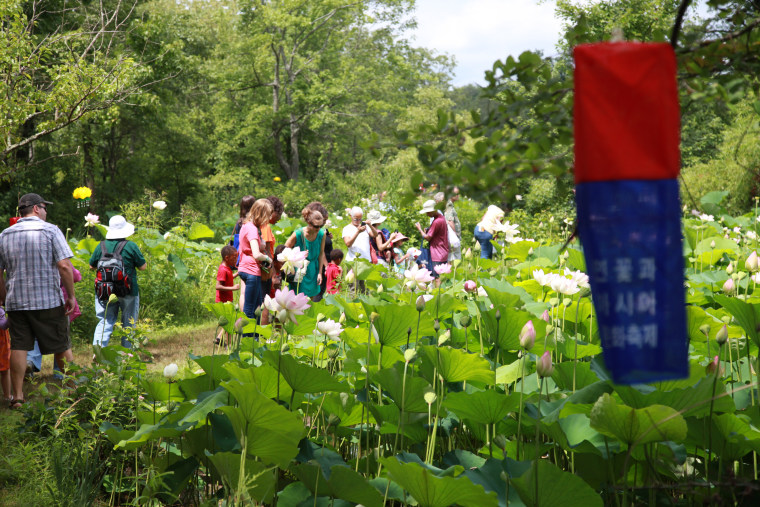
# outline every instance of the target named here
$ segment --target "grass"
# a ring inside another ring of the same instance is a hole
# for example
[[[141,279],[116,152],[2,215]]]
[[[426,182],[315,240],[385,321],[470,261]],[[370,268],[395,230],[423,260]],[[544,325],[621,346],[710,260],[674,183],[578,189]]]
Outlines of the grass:
[[[28,505],[39,504],[41,498],[48,498],[43,490],[46,478],[50,475],[48,456],[49,449],[44,449],[39,446],[53,445],[48,441],[30,442],[27,436],[23,442],[17,426],[22,422],[20,413],[11,410],[3,403],[0,407],[0,436],[6,451],[0,455],[0,507],[19,507]],[[152,362],[147,365],[148,374],[161,375],[165,366],[170,363],[176,363],[180,368],[189,365],[188,354],[203,355],[211,354],[216,323],[211,321],[199,324],[174,327],[157,333],[146,348],[153,354]],[[30,381],[26,381],[24,387],[26,400],[34,400],[38,389],[47,384],[60,387],[60,382],[53,378],[53,356],[44,356],[41,372]],[[92,358],[92,347],[86,343],[79,342],[74,344],[75,363],[82,365],[90,365]]]

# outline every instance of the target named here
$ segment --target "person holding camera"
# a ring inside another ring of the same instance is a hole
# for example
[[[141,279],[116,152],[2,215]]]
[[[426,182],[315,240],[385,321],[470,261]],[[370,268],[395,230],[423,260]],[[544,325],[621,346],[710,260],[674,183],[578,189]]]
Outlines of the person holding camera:
[[[263,304],[264,296],[261,281],[262,269],[269,269],[273,259],[267,254],[266,245],[261,235],[261,228],[269,223],[273,212],[273,207],[268,199],[257,199],[250,210],[246,221],[240,231],[240,258],[238,269],[240,278],[245,284],[245,294],[243,312],[249,319],[256,319],[255,311]]]
[[[307,264],[301,280],[297,285],[299,293],[304,294],[316,302],[321,299],[321,290],[322,274],[327,263],[324,252],[326,235],[323,227],[325,220],[321,212],[307,206],[302,211],[302,217],[307,225],[296,230],[285,243],[287,248],[299,247],[301,251],[307,251]]]
[[[378,233],[373,226],[363,221],[363,210],[359,207],[355,207],[351,209],[351,223],[344,227],[342,233],[342,237],[348,249],[345,259],[348,263],[357,258],[362,258],[372,263],[372,258],[370,238],[374,239]]]

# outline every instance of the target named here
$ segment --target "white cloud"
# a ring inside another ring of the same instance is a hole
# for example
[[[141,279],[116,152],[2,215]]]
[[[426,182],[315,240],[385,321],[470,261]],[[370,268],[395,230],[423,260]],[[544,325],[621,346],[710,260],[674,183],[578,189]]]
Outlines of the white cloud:
[[[414,34],[417,45],[455,56],[457,64],[453,84],[459,86],[471,83],[485,84],[484,73],[498,59],[503,60],[509,55],[517,56],[525,50],[541,50],[548,56],[556,53],[555,46],[561,31],[561,23],[554,15],[554,2],[544,2],[539,4],[537,0],[417,0],[415,16],[418,26]]]

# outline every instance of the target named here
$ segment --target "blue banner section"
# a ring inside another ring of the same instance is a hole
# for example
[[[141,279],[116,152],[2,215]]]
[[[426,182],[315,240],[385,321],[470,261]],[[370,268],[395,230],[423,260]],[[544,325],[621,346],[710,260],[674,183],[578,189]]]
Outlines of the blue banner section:
[[[643,181],[626,180],[582,183],[576,186],[576,195],[578,231],[583,248],[601,337],[604,359],[614,381],[621,384],[646,383],[688,377],[688,338],[686,322],[684,276],[679,187],[676,179]]]

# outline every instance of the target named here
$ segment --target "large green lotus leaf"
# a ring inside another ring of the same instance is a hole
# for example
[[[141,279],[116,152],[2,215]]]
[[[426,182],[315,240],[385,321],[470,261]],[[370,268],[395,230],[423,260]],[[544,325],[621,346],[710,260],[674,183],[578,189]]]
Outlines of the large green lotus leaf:
[[[554,371],[551,377],[560,388],[565,390],[572,391],[574,385],[577,390],[597,382],[601,379],[591,370],[589,362],[583,361],[573,362],[575,361],[565,361],[560,363],[554,364]]]
[[[567,337],[567,339],[558,344],[558,348],[557,350],[569,359],[580,359],[601,354],[602,350],[601,346],[596,344],[584,342],[580,340],[576,340],[571,337]]]
[[[519,410],[519,394],[508,395],[491,390],[467,393],[465,392],[449,393],[444,402],[445,407],[456,414],[459,418],[485,424],[494,424],[502,420],[508,413]]]
[[[437,366],[439,375],[447,382],[476,381],[491,385],[495,383],[495,373],[490,368],[489,362],[477,354],[464,352],[463,350],[446,347],[424,346],[417,349],[421,350],[425,368],[429,381],[432,377],[433,368]]]
[[[246,457],[244,470],[245,480],[245,487],[250,497],[257,502],[268,504],[272,501],[275,491],[275,475],[273,467],[267,467],[262,463]],[[224,452],[219,452],[207,455],[231,492],[237,491],[239,483],[241,457],[240,453]]]
[[[164,402],[171,401],[182,401],[185,399],[180,389],[179,385],[175,382],[168,382],[165,380],[160,380],[154,381],[142,380],[142,386],[146,393],[147,397],[150,401]]]
[[[694,385],[690,387],[665,391],[658,389],[646,394],[633,387],[625,386],[616,386],[615,390],[625,404],[635,408],[641,408],[657,404],[666,406],[682,413],[683,417],[702,417],[709,414],[712,400],[712,409],[714,413],[733,413],[736,409],[732,398],[727,395],[726,388],[723,382],[717,382],[714,387],[713,376],[703,376],[701,380]],[[715,388],[714,393],[713,401],[713,388]]]
[[[496,377],[496,384],[511,384],[515,382],[524,375],[527,375],[531,373],[535,363],[532,361],[528,361],[527,355],[509,364],[503,365],[497,368],[495,373]]]
[[[631,446],[641,444],[670,440],[676,442],[681,442],[686,438],[687,428],[684,418],[674,409],[661,405],[653,405],[640,409],[618,404],[613,397],[605,392],[595,404],[591,412],[591,426],[598,431],[608,436],[613,437]]]
[[[579,250],[572,247],[568,247],[566,251],[568,255],[567,262],[568,267],[574,270],[586,271],[586,266],[584,254]]]
[[[188,230],[187,238],[192,241],[195,241],[201,239],[209,239],[214,237],[214,232],[209,227],[201,223],[196,222],[192,223],[189,232]]]
[[[530,254],[530,250],[536,248],[540,245],[533,241],[529,241],[523,240],[511,245],[511,247],[507,250],[505,250],[505,257],[515,259],[519,261],[524,261]]]
[[[344,459],[336,452],[329,448],[321,446],[307,439],[302,439],[299,445],[299,453],[294,460],[303,463],[308,463],[313,462],[318,464],[322,469],[324,479],[329,479],[331,474],[331,468],[336,465],[348,466]]]
[[[231,335],[235,333],[234,328],[237,319],[241,318],[245,318],[245,315],[240,311],[237,308],[233,303],[229,302],[221,303],[204,303],[204,305],[215,317],[219,318],[223,317],[227,322],[223,327],[227,333]]]
[[[244,363],[233,362],[229,361],[223,366],[229,373],[232,379],[236,379],[243,383],[251,382],[255,384],[260,392],[265,396],[272,399],[276,398],[277,394],[277,386],[279,381],[279,387],[280,399],[288,400],[292,392],[292,390],[285,379],[279,375],[276,369],[267,363],[260,366],[251,366]]]
[[[722,326],[723,322],[706,313],[704,309],[698,306],[690,305],[686,307],[687,313],[687,328],[691,342],[702,342],[706,341],[706,337],[700,329],[702,325],[706,324],[710,326],[710,331],[707,333],[710,339],[714,338],[715,334]]]
[[[192,423],[179,424],[175,422],[164,421],[157,424],[144,424],[135,432],[130,437],[123,439],[116,444],[115,448],[121,448],[128,451],[134,450],[142,447],[145,442],[156,439],[168,437],[178,437],[186,430],[192,427]],[[119,436],[125,436],[123,433],[119,432]]]
[[[462,311],[466,309],[466,305],[463,301],[447,291],[439,295],[434,292],[434,298],[427,302],[421,319],[427,319],[428,322],[434,322],[437,314],[440,320],[451,316],[452,313]]]
[[[292,356],[288,354],[280,354],[275,351],[267,351],[262,355],[274,368],[279,370],[282,375],[293,390],[300,393],[319,393],[327,391],[343,392],[349,390],[350,386],[340,382],[337,378],[332,376],[328,370],[314,367],[300,363]]]
[[[228,391],[220,386],[214,391],[210,391],[199,395],[196,402],[190,410],[179,422],[180,425],[190,423],[195,426],[200,423],[205,423],[208,414],[213,411],[222,406],[228,405],[229,395]]]
[[[504,351],[513,351],[520,350],[519,334],[528,321],[532,321],[536,334],[535,343],[542,343],[546,335],[546,322],[526,311],[510,309],[510,308],[493,309],[481,313],[483,327],[481,331],[484,333],[484,343],[492,344],[494,343],[498,344],[499,348]],[[497,325],[496,313],[497,309],[501,314]]]
[[[700,254],[695,257],[694,267],[700,266],[705,267],[710,266],[714,266],[718,263],[723,260],[724,256],[728,256],[729,258],[733,257],[737,254],[734,250],[726,249],[719,249],[715,249]]]
[[[497,497],[494,492],[486,493],[483,486],[475,484],[467,477],[438,476],[433,472],[417,463],[402,464],[394,457],[380,459],[391,479],[408,491],[421,507],[448,507],[452,505],[460,505],[464,507],[486,507],[498,505]]]
[[[205,372],[197,376],[182,379],[176,382],[179,388],[184,395],[188,400],[196,399],[203,393],[209,391],[213,391],[218,383],[214,381],[214,378]]]
[[[571,473],[563,471],[553,464],[542,459],[537,461],[537,466],[531,467],[523,476],[509,480],[519,492],[521,498],[527,506],[556,507],[588,507],[603,506],[602,497],[581,478]],[[536,467],[538,471],[538,499],[535,498],[535,481]]]
[[[359,316],[365,313],[363,306],[359,303],[346,301],[344,298],[334,295],[326,295],[324,299],[325,302],[330,305],[336,306],[341,309],[346,316],[346,318],[354,322],[360,322]],[[366,330],[366,326],[363,326]]]
[[[715,235],[704,239],[699,242],[694,250],[694,254],[698,256],[698,255],[718,250],[723,250],[734,253],[740,253],[740,248],[735,241],[724,237]]]
[[[606,456],[606,450],[609,446],[608,439],[603,435],[591,427],[589,417],[584,414],[575,413],[560,419],[557,423],[564,434],[568,446],[568,450],[572,449],[575,452],[581,452],[591,449],[596,453]],[[591,446],[583,446],[584,443],[589,443]]]
[[[760,338],[758,334],[758,325],[760,322],[760,303],[748,303],[739,299],[722,295],[715,295],[713,299],[734,316],[739,324],[756,345],[760,346]]]
[[[506,473],[510,477],[518,477],[524,474],[530,466],[530,462],[518,462],[508,458],[502,460],[496,459],[489,459],[485,460],[470,453],[466,453],[484,462],[479,465],[471,459],[459,463],[465,467],[463,475],[470,479],[474,484],[478,484],[483,486],[486,492],[496,492],[499,506],[504,507],[508,505],[512,507],[519,507],[524,505],[515,488],[507,488],[505,483],[502,477],[502,473]],[[507,489],[509,489],[508,494],[507,498]],[[472,463],[467,465],[468,461]]]
[[[236,390],[240,391],[247,390],[253,393],[249,396],[244,396],[246,408],[225,406],[219,409],[229,418],[242,447],[244,433],[247,435],[247,450],[248,454],[259,457],[265,464],[275,464],[284,468],[298,454],[298,443],[305,432],[302,422],[293,414],[271,400],[256,392],[255,387],[249,384]],[[257,398],[256,402],[248,401]],[[252,410],[256,413],[245,413]]]
[[[741,414],[723,414],[713,417],[712,443],[714,454],[718,454],[725,460],[739,460],[752,451],[760,452],[760,430],[748,420],[748,416]],[[705,447],[709,441],[709,437],[706,433],[706,426],[703,420],[689,419],[689,439],[692,446]]]
[[[187,266],[181,258],[173,253],[168,254],[168,260],[171,262],[175,269],[175,276],[178,280],[183,281],[187,280],[189,274],[189,270]]]
[[[200,366],[205,372],[213,377],[217,381],[228,380],[230,377],[229,373],[223,366],[229,361],[229,357],[221,355],[199,356],[195,356],[191,354],[190,358]]]
[[[361,366],[372,367],[378,367],[378,363],[381,362],[379,369],[384,368],[391,368],[394,364],[405,361],[403,355],[397,348],[387,347],[383,347],[382,356],[380,356],[380,344],[371,344],[369,348],[369,363],[367,363],[367,347],[366,342],[363,345],[350,348],[347,352],[347,359],[344,365],[345,371],[359,374],[359,378],[365,376],[361,371]]]
[[[416,332],[419,315],[414,305],[396,304],[378,305],[373,307],[365,304],[365,308],[368,313],[375,312],[379,315],[373,323],[378,335],[379,342],[386,346],[395,347],[406,343],[408,329],[412,328],[412,338],[416,336]],[[423,315],[420,321],[419,336],[434,335],[433,321]],[[431,300],[428,305],[432,304],[434,300]]]
[[[535,303],[535,296],[532,295],[518,283],[514,284],[509,281],[493,278],[486,279],[480,279],[480,282],[488,294],[488,288],[494,289],[502,293],[517,295],[526,304]]]
[[[420,377],[413,376],[411,371],[407,371],[406,376],[406,382],[404,385],[404,366],[397,363],[394,367],[380,370],[375,373],[371,376],[372,381],[382,387],[383,392],[389,395],[399,409],[403,408],[404,412],[427,412],[428,406],[424,399],[424,394],[432,388],[427,381]]]
[[[358,401],[356,396],[345,393],[336,393],[332,392],[326,394],[323,404],[323,410],[326,414],[335,416],[340,419],[339,426],[352,426],[361,424],[364,412],[362,403]]]
[[[555,401],[542,403],[541,408],[543,422],[550,423],[566,416],[564,409],[566,405],[584,405],[596,403],[603,394],[612,392],[612,388],[611,384],[605,381],[598,381],[579,389],[565,398],[561,398]]]
[[[508,308],[510,309],[522,306],[520,296],[516,294],[503,292],[492,287],[484,286],[486,292],[494,307],[503,308]]]
[[[313,494],[326,495],[369,507],[380,507],[383,503],[383,498],[377,490],[367,482],[364,477],[345,465],[336,465],[332,467],[329,480],[325,479],[319,466],[308,464],[297,464],[289,468],[303,484],[307,486]]]
[[[100,242],[92,238],[88,237],[79,241],[76,246],[75,251],[83,251],[87,252],[87,254],[91,255],[99,244]]]

